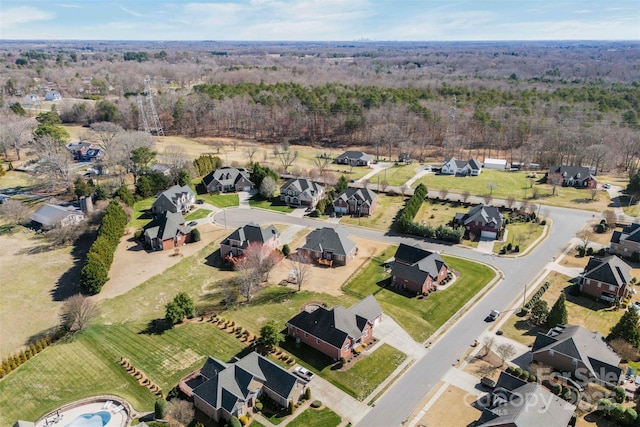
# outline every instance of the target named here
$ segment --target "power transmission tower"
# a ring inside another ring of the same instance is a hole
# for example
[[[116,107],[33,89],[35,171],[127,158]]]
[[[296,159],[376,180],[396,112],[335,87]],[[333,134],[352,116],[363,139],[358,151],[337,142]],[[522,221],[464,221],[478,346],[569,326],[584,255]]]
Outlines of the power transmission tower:
[[[137,97],[137,104],[139,112],[139,130],[142,130],[147,133],[151,134],[151,132],[148,121],[146,115],[142,95],[139,94]]]
[[[140,122],[139,127],[149,134],[164,136],[164,132],[160,123],[158,115],[154,105],[152,93],[151,80],[148,76],[144,81],[145,87],[145,93],[144,91],[145,98],[143,102],[142,95],[138,95],[137,102],[138,108],[140,111]]]

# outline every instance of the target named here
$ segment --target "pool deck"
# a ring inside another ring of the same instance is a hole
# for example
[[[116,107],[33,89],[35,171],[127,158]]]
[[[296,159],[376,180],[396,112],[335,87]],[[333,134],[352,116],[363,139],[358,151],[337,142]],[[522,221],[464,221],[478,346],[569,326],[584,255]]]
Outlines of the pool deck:
[[[129,417],[126,405],[119,410],[117,409],[123,404],[114,400],[107,408],[107,400],[100,400],[91,403],[87,403],[65,409],[60,409],[59,414],[55,411],[37,422],[35,427],[64,427],[73,422],[75,419],[84,414],[91,414],[103,411],[107,411],[112,415],[105,427],[126,427]]]

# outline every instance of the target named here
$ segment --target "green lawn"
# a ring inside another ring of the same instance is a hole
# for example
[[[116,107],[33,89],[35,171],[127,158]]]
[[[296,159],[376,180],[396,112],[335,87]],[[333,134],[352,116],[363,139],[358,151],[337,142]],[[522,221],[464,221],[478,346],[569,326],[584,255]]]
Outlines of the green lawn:
[[[444,255],[442,256],[449,267],[461,274],[451,286],[444,290],[436,292],[425,299],[411,298],[397,292],[390,286],[390,275],[384,271],[384,262],[395,254],[397,247],[391,245],[380,255],[376,257],[363,269],[361,273],[344,287],[345,291],[362,298],[370,294],[374,294],[386,314],[391,317],[397,322],[418,342],[424,341],[449,319],[470,299],[484,288],[493,277],[495,273],[487,266],[474,262]]]
[[[350,225],[359,225],[365,227],[377,229],[386,231],[390,229],[396,216],[398,211],[404,207],[405,200],[405,196],[390,196],[383,193],[379,193],[377,199],[377,206],[372,216],[356,218],[358,217],[354,217],[344,216],[340,221],[341,224]]]
[[[254,198],[250,199],[249,203],[251,207],[256,208],[266,209],[284,213],[289,213],[295,210],[279,200],[279,198],[275,198],[271,200],[272,201],[263,199],[259,196],[254,196]]]
[[[385,179],[390,186],[401,186],[406,183],[409,179],[413,177],[422,166],[418,164],[412,164],[410,165],[399,165],[390,167],[379,172],[370,179],[370,183],[378,183],[378,177],[381,183]]]
[[[87,396],[102,394],[117,394],[128,400],[138,411],[152,411],[155,398],[147,389],[140,386],[118,363],[120,357],[129,358],[134,366],[144,372],[166,392],[175,385],[182,376],[199,367],[209,355],[228,361],[245,347],[238,340],[221,331],[211,323],[198,324],[187,324],[160,334],[144,333],[146,325],[133,324],[95,325],[77,335],[74,340],[55,344],[0,381],[0,399],[3,403],[3,410],[0,414],[0,425],[12,425],[16,419],[34,420],[59,406]],[[42,380],[46,373],[46,381]]]
[[[441,225],[447,226],[453,219],[456,213],[467,213],[471,209],[460,203],[454,203],[438,201],[439,200],[428,199],[423,202],[418,212],[414,218],[415,222],[419,223],[423,222],[434,227]]]
[[[296,417],[293,421],[287,424],[288,426],[295,427],[331,427],[338,426],[341,422],[341,417],[327,407],[320,409],[309,408]],[[250,426],[254,426],[253,422]]]
[[[195,210],[185,217],[185,220],[190,221],[199,219],[207,217],[212,211],[206,209],[200,208]]]
[[[501,249],[511,243],[514,248],[518,244],[520,248],[520,252],[524,252],[537,238],[541,236],[545,227],[532,222],[528,222],[526,223],[511,223],[506,226],[507,234],[506,242],[495,242],[493,252],[495,253],[499,253]]]
[[[198,199],[204,199],[208,203],[219,208],[233,207],[239,205],[239,195],[235,194],[224,194],[202,195],[198,195]]]
[[[155,197],[151,197],[137,202],[134,204],[132,218],[130,222],[130,227],[137,229],[141,228],[152,220],[151,214],[147,212],[152,206],[156,199]]]

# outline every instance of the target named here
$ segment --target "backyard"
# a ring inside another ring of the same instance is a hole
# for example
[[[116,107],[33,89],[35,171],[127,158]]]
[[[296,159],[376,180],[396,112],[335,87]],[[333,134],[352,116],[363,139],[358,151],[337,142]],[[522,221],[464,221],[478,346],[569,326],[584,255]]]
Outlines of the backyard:
[[[383,193],[379,193],[377,199],[377,207],[371,216],[356,217],[344,216],[340,221],[341,224],[348,225],[356,225],[386,231],[390,229],[399,210],[403,208],[405,200],[406,200],[404,196],[390,196]]]
[[[390,276],[385,270],[384,263],[395,254],[397,246],[390,246],[379,255],[375,256],[369,264],[343,288],[346,293],[362,298],[373,293],[385,312],[397,322],[418,342],[423,342],[458,311],[470,299],[481,292],[484,287],[495,277],[494,271],[486,265],[445,255],[441,255],[449,267],[460,274],[453,285],[444,290],[438,291],[426,298],[422,299],[407,296],[398,292],[390,286]]]
[[[510,244],[514,249],[517,245],[520,253],[526,251],[532,243],[541,236],[545,228],[546,227],[533,222],[520,222],[516,223],[511,223],[506,226],[505,241],[503,242],[495,242],[493,252],[498,254],[504,248],[506,251]]]

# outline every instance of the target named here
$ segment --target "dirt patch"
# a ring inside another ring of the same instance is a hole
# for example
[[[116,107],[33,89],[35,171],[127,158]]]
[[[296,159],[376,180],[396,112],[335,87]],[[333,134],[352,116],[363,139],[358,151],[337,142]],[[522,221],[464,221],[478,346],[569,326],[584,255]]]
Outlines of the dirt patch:
[[[479,378],[486,377],[484,376],[497,380],[501,372],[500,367],[502,363],[501,358],[491,351],[486,354],[482,348],[477,357],[472,357],[464,368],[463,370]]]
[[[588,262],[591,257],[587,256],[580,257],[575,247],[574,247],[565,255],[558,261],[561,266],[572,268],[585,268]]]
[[[446,420],[446,425],[452,427],[465,427],[478,420],[482,413],[470,404],[477,399],[470,398],[469,394],[463,390],[454,386],[449,385],[432,406],[418,422],[418,426],[430,427],[443,426],[443,420]]]
[[[376,253],[380,250],[380,243],[358,238],[350,237],[357,244],[357,253],[354,259],[350,260],[346,266],[328,267],[313,265],[309,275],[302,287],[305,290],[316,292],[323,292],[332,295],[339,296],[343,294],[341,287],[350,278]],[[292,264],[287,260],[283,260],[274,270],[270,276],[270,282],[276,283],[280,283],[284,281],[290,276],[290,272],[293,268]],[[288,286],[297,288],[297,285],[290,284]]]

